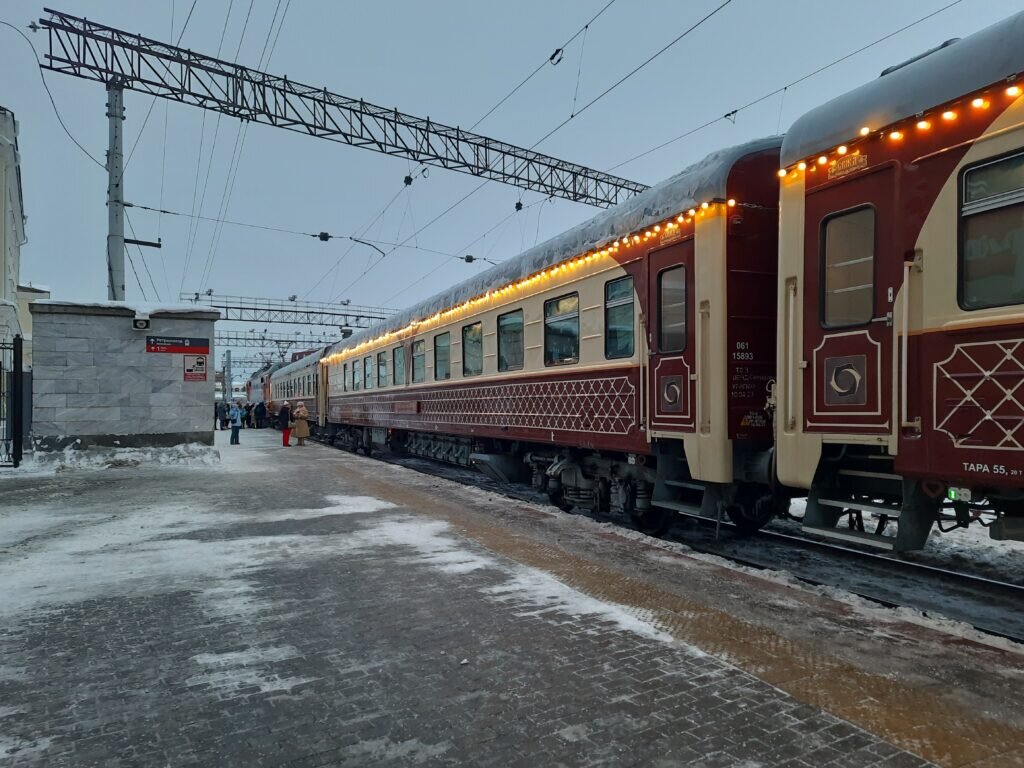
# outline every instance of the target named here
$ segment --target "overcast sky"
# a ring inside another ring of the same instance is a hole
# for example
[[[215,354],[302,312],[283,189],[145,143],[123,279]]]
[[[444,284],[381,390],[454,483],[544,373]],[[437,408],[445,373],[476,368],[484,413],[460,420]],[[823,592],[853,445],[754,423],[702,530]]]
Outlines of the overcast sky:
[[[522,0],[518,2],[255,0],[239,47],[250,0],[199,0],[180,45],[213,56],[224,33],[221,57],[256,67],[277,9],[288,8],[268,72],[467,129],[605,5],[608,0]],[[402,241],[481,182],[471,176],[435,168],[403,192],[407,161],[262,125],[249,125],[233,187],[225,184],[240,122],[208,112],[200,151],[203,110],[160,99],[154,108],[125,174],[125,200],[188,214],[196,210],[217,218],[230,187],[226,218],[305,232],[356,233],[382,244]],[[291,294],[316,300],[350,299],[354,303],[402,308],[489,266],[486,262],[468,264],[430,251],[502,260],[595,214],[596,209],[491,182],[413,240],[422,250],[403,247],[359,277],[380,255],[370,247],[226,225],[215,248],[213,223],[200,222],[189,250],[191,219],[136,210],[129,213],[139,239],[163,239],[163,249],[145,251],[147,274],[136,250],[132,256],[149,300],[176,301],[180,290],[285,298]],[[775,0],[733,0],[726,8],[538,147],[539,151],[603,170],[764,95],[949,4],[950,0]],[[29,47],[11,30],[0,25],[0,102],[19,119],[28,244],[22,249],[22,280],[52,286],[54,299],[105,300],[106,176],[61,132]],[[579,106],[585,104],[723,1],[719,0],[616,0],[586,32],[475,130],[517,145],[530,146]],[[1020,10],[1015,0],[966,0],[769,100],[613,171],[644,183],[657,183],[718,148],[784,130],[805,111],[876,76],[885,68],[950,38],[966,35]],[[62,10],[166,42],[177,39],[192,0],[53,0]],[[56,103],[73,135],[102,161],[108,140],[104,89],[99,84],[46,72]],[[126,149],[134,145],[153,97],[126,92]],[[0,7],[0,19],[24,28],[43,13],[41,3],[6,0]],[[127,298],[142,298],[136,278],[127,264]],[[41,55],[46,50],[46,35],[29,33]],[[518,199],[526,208],[509,218]]]

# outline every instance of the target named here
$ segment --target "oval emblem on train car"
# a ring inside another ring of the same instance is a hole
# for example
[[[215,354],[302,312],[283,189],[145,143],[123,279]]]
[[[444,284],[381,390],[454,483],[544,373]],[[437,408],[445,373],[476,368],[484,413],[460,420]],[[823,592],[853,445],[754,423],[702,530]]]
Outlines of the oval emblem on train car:
[[[864,405],[866,401],[867,378],[866,373],[866,356],[862,355],[826,358],[824,362],[826,383],[824,397],[826,405]]]

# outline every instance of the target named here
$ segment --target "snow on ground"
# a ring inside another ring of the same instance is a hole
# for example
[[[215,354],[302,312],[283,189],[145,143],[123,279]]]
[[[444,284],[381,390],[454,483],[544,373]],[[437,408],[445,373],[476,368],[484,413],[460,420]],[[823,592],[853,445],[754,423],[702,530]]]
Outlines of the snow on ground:
[[[63,450],[50,452],[38,451],[27,454],[21,465],[16,469],[6,470],[0,475],[0,479],[14,478],[37,475],[52,475],[60,472],[93,470],[154,465],[199,467],[220,465],[220,454],[215,448],[197,443],[189,443],[163,448],[136,448],[120,447],[106,448],[92,447],[83,449],[74,444],[67,446]]]

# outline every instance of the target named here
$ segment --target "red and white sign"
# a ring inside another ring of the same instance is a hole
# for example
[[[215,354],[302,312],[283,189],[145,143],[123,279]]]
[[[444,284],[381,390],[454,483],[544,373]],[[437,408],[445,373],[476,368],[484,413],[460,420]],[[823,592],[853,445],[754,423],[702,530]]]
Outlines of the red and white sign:
[[[174,337],[153,336],[146,336],[146,351],[156,353],[199,354],[208,355],[210,351],[210,343],[208,338]]]
[[[200,355],[186,354],[184,357],[184,381],[207,381],[207,355]]]

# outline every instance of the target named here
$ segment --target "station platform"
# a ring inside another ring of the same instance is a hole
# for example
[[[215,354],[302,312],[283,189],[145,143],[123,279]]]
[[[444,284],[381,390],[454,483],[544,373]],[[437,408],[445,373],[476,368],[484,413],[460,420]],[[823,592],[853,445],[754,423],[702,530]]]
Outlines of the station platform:
[[[1024,766],[1024,650],[869,611],[842,599],[665,546],[631,532],[319,445],[283,448],[275,430],[242,430],[240,446],[228,446],[228,432],[216,433],[219,460],[197,452],[170,463],[119,461],[112,467],[0,476],[0,765],[21,766],[831,766]]]

